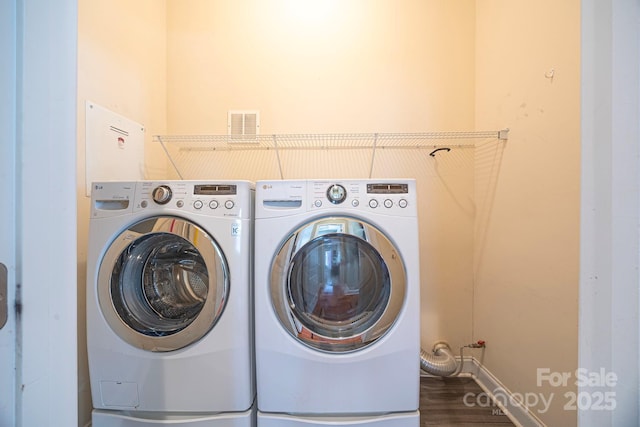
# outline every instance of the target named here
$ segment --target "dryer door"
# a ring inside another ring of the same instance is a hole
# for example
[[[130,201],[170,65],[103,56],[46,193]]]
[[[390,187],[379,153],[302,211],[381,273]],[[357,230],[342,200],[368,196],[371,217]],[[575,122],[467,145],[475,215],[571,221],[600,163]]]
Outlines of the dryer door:
[[[361,220],[349,217],[329,217],[312,221],[294,231],[282,245],[273,260],[270,277],[270,292],[274,309],[283,327],[296,339],[312,348],[332,352],[346,352],[356,350],[371,344],[381,337],[391,328],[401,311],[405,296],[406,280],[405,268],[399,252],[388,238],[374,226]]]
[[[100,308],[110,327],[126,342],[141,349],[160,352],[179,349],[197,341],[209,332],[222,314],[229,291],[229,281],[228,266],[222,250],[208,233],[194,223],[175,217],[162,216],[148,218],[129,227],[116,237],[107,250],[100,266],[97,285]]]

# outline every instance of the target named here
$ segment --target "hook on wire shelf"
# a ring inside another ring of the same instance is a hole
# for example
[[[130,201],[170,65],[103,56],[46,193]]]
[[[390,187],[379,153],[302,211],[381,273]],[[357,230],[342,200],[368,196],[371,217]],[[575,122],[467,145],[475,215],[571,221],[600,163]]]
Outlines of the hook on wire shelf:
[[[439,151],[444,151],[449,152],[451,149],[447,147],[443,147],[441,148],[437,148],[432,151],[428,156],[435,157],[435,154]]]

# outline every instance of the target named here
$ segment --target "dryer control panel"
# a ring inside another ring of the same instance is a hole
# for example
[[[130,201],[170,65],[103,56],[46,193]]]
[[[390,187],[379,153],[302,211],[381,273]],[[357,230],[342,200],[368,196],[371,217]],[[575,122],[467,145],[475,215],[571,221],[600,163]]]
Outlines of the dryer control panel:
[[[400,181],[395,180],[389,181],[349,180],[332,182],[328,181],[310,181],[308,187],[312,210],[327,209],[340,207],[344,208],[371,211],[383,214],[403,215],[410,215],[415,214],[415,194],[413,182],[404,180]]]
[[[299,180],[277,181],[260,181],[256,184],[257,188],[256,199],[256,218],[290,215],[301,212],[316,211],[327,211],[327,215],[334,211],[356,211],[398,216],[417,216],[417,210],[415,180],[411,179],[392,179],[388,180]]]

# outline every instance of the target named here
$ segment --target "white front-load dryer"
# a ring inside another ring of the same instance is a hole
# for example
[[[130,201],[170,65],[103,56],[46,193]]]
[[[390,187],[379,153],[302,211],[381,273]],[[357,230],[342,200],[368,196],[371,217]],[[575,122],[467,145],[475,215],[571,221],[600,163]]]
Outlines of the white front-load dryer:
[[[256,370],[258,405],[258,427],[305,427],[325,425],[387,427],[419,427],[419,371],[420,349],[419,314],[419,249],[415,180],[387,180],[327,180],[257,181],[256,186],[255,246],[255,280]]]
[[[247,181],[140,181],[136,182],[102,182],[92,184],[91,209],[87,263],[87,340],[91,390],[94,409],[92,415],[92,427],[135,427],[163,425],[198,427],[255,427],[255,389],[252,304],[252,222],[255,187]]]

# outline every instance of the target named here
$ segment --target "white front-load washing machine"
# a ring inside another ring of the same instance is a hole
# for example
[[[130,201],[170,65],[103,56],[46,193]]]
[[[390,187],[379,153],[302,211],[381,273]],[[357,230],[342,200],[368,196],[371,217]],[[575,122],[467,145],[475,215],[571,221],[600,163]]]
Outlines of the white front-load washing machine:
[[[100,182],[92,185],[89,243],[87,261],[87,340],[91,390],[94,409],[92,415],[92,427],[135,427],[164,425],[198,427],[255,427],[255,382],[252,305],[252,248],[254,184],[246,181],[140,181],[136,182]]]
[[[256,182],[255,250],[255,271],[256,370],[258,409],[258,427],[305,427],[326,425],[388,427],[419,427],[419,371],[420,349],[419,314],[419,249],[415,180],[390,180],[301,180]]]

